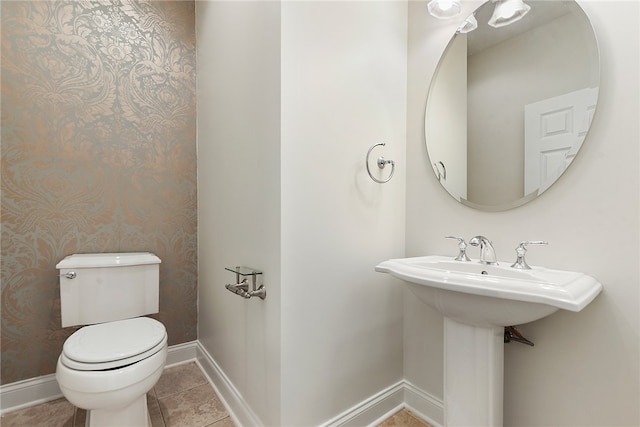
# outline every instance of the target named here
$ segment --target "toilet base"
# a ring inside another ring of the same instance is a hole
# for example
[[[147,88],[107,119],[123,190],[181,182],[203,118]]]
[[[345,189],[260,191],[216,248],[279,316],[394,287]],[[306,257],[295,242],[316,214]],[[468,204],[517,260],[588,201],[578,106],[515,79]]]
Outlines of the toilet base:
[[[142,427],[151,427],[151,421],[147,406],[147,397],[145,393],[128,406],[117,410],[96,409],[87,411],[87,415],[85,427],[114,427],[119,426]]]

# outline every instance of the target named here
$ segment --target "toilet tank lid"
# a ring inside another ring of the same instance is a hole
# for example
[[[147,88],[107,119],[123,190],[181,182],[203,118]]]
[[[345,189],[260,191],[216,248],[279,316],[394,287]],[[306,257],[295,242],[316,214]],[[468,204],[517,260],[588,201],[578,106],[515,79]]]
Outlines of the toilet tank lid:
[[[162,261],[154,254],[147,252],[131,252],[129,253],[99,253],[73,254],[66,257],[56,265],[56,269],[83,268],[114,267],[139,265],[158,264]]]

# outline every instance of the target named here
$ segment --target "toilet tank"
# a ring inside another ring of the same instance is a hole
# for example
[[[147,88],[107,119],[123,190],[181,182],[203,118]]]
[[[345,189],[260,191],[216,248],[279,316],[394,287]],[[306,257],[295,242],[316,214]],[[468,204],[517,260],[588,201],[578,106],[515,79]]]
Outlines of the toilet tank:
[[[66,257],[56,265],[60,276],[61,316],[63,327],[78,325],[85,325],[125,319],[159,312],[159,265],[161,261],[156,255],[146,252],[135,253],[116,253],[74,254]]]

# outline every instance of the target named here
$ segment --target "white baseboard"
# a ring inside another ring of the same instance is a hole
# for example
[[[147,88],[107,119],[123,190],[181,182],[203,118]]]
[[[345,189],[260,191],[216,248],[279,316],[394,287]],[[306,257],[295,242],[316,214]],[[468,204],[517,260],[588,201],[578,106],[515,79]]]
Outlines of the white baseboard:
[[[442,400],[433,396],[405,380],[404,383],[404,399],[405,407],[428,423],[434,427],[442,427],[444,424],[444,404]]]
[[[192,341],[190,342],[171,346],[168,348],[167,359],[165,364],[165,368],[190,362],[196,360],[197,354],[198,341]]]
[[[442,427],[444,408],[441,400],[420,389],[407,381],[402,380],[348,410],[320,426],[323,427],[376,426],[402,409],[407,409],[434,427]]]
[[[331,419],[321,424],[320,427],[335,427],[376,426],[403,408],[409,409],[416,415],[434,427],[442,427],[444,408],[441,400],[420,389],[407,381],[402,380],[397,383],[388,387]],[[229,412],[236,425],[243,426],[260,426],[264,425],[259,418],[251,409],[249,405],[205,348],[198,341],[197,346],[197,362],[206,375]]]
[[[218,396],[223,402],[235,424],[239,426],[262,426],[263,424],[244,399],[240,393],[205,348],[198,342],[197,345],[197,356],[196,361],[203,371],[208,377]]]
[[[443,426],[444,410],[443,401],[422,390],[405,380],[403,380],[381,391],[322,424],[321,427],[375,426],[401,409],[406,408],[435,427]],[[263,424],[233,384],[209,354],[198,341],[168,347],[166,367],[168,367],[194,361],[200,366],[228,410],[236,425],[243,426],[259,426]],[[13,411],[57,399],[62,397],[55,375],[51,374],[0,386],[0,414]]]
[[[9,412],[43,403],[63,397],[54,374],[50,374],[0,386],[0,415]],[[168,349],[166,366],[176,365],[195,360],[196,356],[197,341],[171,346]]]
[[[16,382],[0,386],[0,413],[4,413],[47,402],[62,397],[62,394],[55,378],[55,374],[51,374]]]
[[[320,425],[323,427],[375,426],[404,407],[403,403],[404,391],[403,385],[404,380],[399,382],[379,392],[326,422]]]

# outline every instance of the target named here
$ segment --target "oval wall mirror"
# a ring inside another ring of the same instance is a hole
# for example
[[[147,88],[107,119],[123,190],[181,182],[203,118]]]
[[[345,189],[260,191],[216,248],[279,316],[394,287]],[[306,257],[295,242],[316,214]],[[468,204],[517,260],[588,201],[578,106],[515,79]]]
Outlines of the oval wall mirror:
[[[520,20],[498,27],[488,25],[498,3],[488,1],[480,6],[454,34],[439,63],[430,86],[425,113],[425,130],[426,146],[433,171],[443,187],[458,201],[477,210],[499,211],[514,208],[536,198],[552,185],[568,167],[584,142],[596,108],[599,80],[599,56],[596,38],[588,17],[575,1],[527,0],[528,12]],[[473,29],[473,17],[478,27]]]

